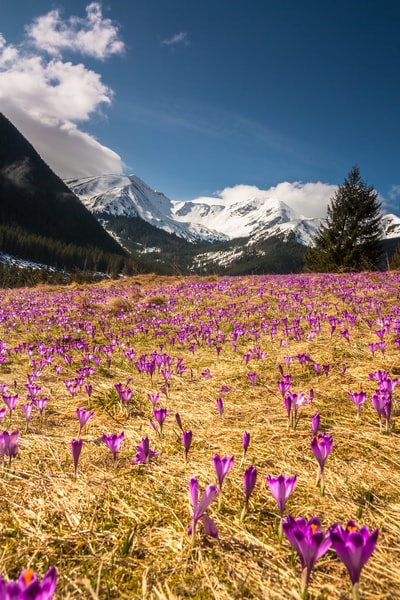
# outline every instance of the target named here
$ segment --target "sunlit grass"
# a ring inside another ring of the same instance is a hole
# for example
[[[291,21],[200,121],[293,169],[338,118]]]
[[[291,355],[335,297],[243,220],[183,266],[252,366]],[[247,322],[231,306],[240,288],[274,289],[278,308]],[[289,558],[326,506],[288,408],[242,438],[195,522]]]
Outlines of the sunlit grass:
[[[392,414],[390,435],[381,430],[371,399],[377,383],[367,375],[380,368],[396,378],[400,371],[394,319],[400,319],[399,278],[394,274],[322,277],[323,276],[170,279],[151,276],[105,284],[25,290],[2,290],[0,340],[10,351],[0,369],[0,382],[25,401],[27,375],[33,372],[32,359],[42,373],[34,381],[43,388],[39,396],[49,398],[42,421],[36,408],[25,433],[25,417],[17,405],[10,428],[8,412],[1,424],[1,429],[20,429],[19,453],[9,468],[6,460],[1,472],[0,533],[3,541],[0,557],[0,575],[15,580],[23,569],[31,565],[40,577],[54,564],[59,575],[56,598],[153,599],[196,598],[200,599],[299,598],[300,563],[286,540],[278,543],[279,513],[266,483],[266,474],[297,475],[297,484],[285,510],[296,517],[319,516],[325,529],[337,521],[344,525],[349,519],[379,530],[378,546],[360,577],[362,599],[395,599],[400,582],[398,563],[400,547],[400,423],[397,407]],[[217,483],[211,459],[214,453],[236,457],[232,469],[225,478],[221,498],[212,503],[208,512],[219,529],[218,541],[202,535],[200,523],[194,545],[186,533],[192,518],[188,481],[197,476],[201,492],[211,483]],[[350,597],[351,586],[346,569],[331,550],[317,564],[310,579],[310,599],[342,599]],[[278,365],[290,373],[284,357],[307,353],[313,362],[303,365],[294,357],[290,366],[293,392],[314,392],[314,401],[300,408],[297,427],[288,431],[286,410],[276,382],[280,379]],[[321,430],[333,436],[333,449],[325,464],[325,493],[322,497],[314,483],[318,466],[310,449],[312,415],[316,412],[321,414]],[[161,373],[140,373],[134,364],[140,356],[154,353],[172,356],[174,373],[167,383]],[[76,408],[93,409],[94,415],[81,432],[83,444],[75,480],[70,442],[79,432]],[[86,360],[96,371],[84,381],[94,386],[90,398],[82,385],[73,398],[63,381],[76,377]],[[244,503],[243,472],[252,463],[258,470],[257,482],[244,520],[240,519]],[[161,436],[149,425],[154,413],[147,394],[161,392],[157,406],[169,410]],[[374,331],[385,316],[392,319],[385,352],[372,355],[368,343],[379,341]],[[144,465],[131,463],[144,436],[159,454]],[[101,435],[125,432],[116,465]],[[192,444],[186,462],[179,429],[174,418],[178,411],[185,429],[193,430]],[[356,423],[356,409],[346,392],[364,390],[368,395]],[[114,385],[128,382],[133,394],[128,406],[123,406]],[[250,447],[241,467],[243,431],[251,432]],[[243,356],[256,348],[267,355],[263,358],[251,357],[247,364]],[[311,364],[330,364],[328,375],[316,373]],[[331,336],[327,314],[340,320]],[[219,416],[215,398],[222,397],[225,415]],[[175,371],[178,357],[186,368],[181,375]],[[47,356],[54,359],[40,369],[40,362]],[[255,386],[248,379],[251,372],[257,373]],[[302,334],[292,324],[298,316]],[[349,322],[349,315],[358,315],[354,325]],[[134,358],[126,356],[127,349],[134,349]],[[339,332],[349,330],[349,342]],[[70,365],[62,356],[73,356]],[[201,375],[208,368],[212,377]],[[26,343],[18,353],[13,348]]]

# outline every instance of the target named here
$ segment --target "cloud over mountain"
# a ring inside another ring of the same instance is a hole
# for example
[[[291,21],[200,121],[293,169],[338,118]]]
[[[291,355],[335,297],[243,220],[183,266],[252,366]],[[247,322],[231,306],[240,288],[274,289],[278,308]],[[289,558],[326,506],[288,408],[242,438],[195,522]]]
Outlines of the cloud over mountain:
[[[81,123],[86,122],[104,106],[110,105],[113,99],[113,91],[102,80],[101,75],[80,62],[74,63],[63,58],[64,53],[75,53],[101,60],[124,52],[124,44],[119,38],[119,27],[109,19],[103,17],[100,3],[94,2],[86,6],[86,18],[74,16],[64,19],[57,9],[35,19],[33,23],[26,27],[26,36],[19,46],[8,44],[0,32],[0,109],[31,142],[52,168],[62,177],[82,176],[107,172],[121,172],[123,167],[121,158],[81,128]]]
[[[284,203],[301,215],[308,218],[324,218],[326,215],[326,210],[329,203],[337,188],[337,186],[320,182],[313,183],[295,182],[282,182],[265,190],[253,185],[238,185],[226,188],[216,193],[215,197],[201,197],[193,199],[191,202],[196,203],[222,204],[227,206],[242,202],[250,198],[273,198]]]

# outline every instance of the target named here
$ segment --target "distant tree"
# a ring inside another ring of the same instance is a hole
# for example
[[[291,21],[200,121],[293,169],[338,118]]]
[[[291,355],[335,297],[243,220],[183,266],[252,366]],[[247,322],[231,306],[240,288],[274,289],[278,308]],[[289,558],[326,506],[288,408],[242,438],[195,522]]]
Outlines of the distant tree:
[[[373,270],[377,268],[383,252],[382,241],[383,226],[382,221],[381,204],[377,199],[378,195],[372,186],[368,186],[361,178],[358,166],[354,166],[349,173],[343,184],[339,186],[328,207],[326,221],[320,226],[314,239],[314,245],[306,254],[305,263],[306,269],[312,271],[327,272]]]

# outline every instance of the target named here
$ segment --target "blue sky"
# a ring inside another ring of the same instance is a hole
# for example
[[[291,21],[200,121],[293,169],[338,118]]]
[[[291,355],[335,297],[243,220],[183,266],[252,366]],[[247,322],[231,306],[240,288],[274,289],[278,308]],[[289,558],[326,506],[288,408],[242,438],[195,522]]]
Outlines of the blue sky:
[[[57,173],[64,177],[118,171],[134,173],[172,199],[187,200],[203,196],[227,196],[259,190],[277,195],[308,216],[322,216],[336,184],[340,184],[354,164],[359,164],[362,177],[378,191],[387,210],[400,213],[400,3],[396,0],[220,0],[111,0],[107,3],[77,1],[3,0],[0,6],[0,108],[23,132]]]

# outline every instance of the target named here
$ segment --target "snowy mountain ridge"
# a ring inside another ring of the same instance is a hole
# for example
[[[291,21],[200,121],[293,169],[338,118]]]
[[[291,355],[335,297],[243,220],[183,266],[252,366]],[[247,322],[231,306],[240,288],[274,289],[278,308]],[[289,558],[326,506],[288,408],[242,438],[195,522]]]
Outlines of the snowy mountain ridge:
[[[130,218],[139,217],[157,228],[176,235],[192,243],[204,241],[211,242],[225,241],[246,238],[250,247],[256,244],[263,239],[274,236],[286,239],[290,237],[299,243],[309,246],[321,222],[320,218],[305,218],[280,200],[272,197],[251,197],[245,201],[227,204],[215,198],[205,199],[201,201],[173,201],[162,193],[152,189],[136,175],[104,175],[100,176],[69,180],[66,183],[90,211],[98,217],[107,215]],[[384,228],[385,239],[400,237],[400,218],[392,214],[385,214],[383,218]]]
[[[102,215],[119,216],[128,218],[139,217],[148,223],[193,243],[203,241],[213,242],[233,240],[240,238],[251,238],[254,243],[262,237],[279,236],[283,238],[293,235],[299,243],[309,245],[319,223],[320,219],[311,219],[303,217],[283,202],[272,197],[252,197],[244,201],[226,205],[215,198],[205,199],[201,202],[171,200],[163,194],[152,189],[136,175],[105,175],[71,180],[66,182],[72,191],[78,196],[88,209],[98,217]]]
[[[323,220],[319,218],[305,218],[282,201],[271,196],[254,195],[239,201],[229,202],[223,198],[203,198],[187,201],[175,201],[152,189],[136,175],[106,175],[72,180],[65,182],[97,218],[106,230],[129,251],[158,265],[164,265],[173,270],[202,273],[214,272],[215,268],[243,272],[260,268],[272,272],[291,272],[302,268],[304,254],[307,246],[312,246],[314,237]],[[400,238],[400,217],[386,213],[383,217],[384,238]]]

